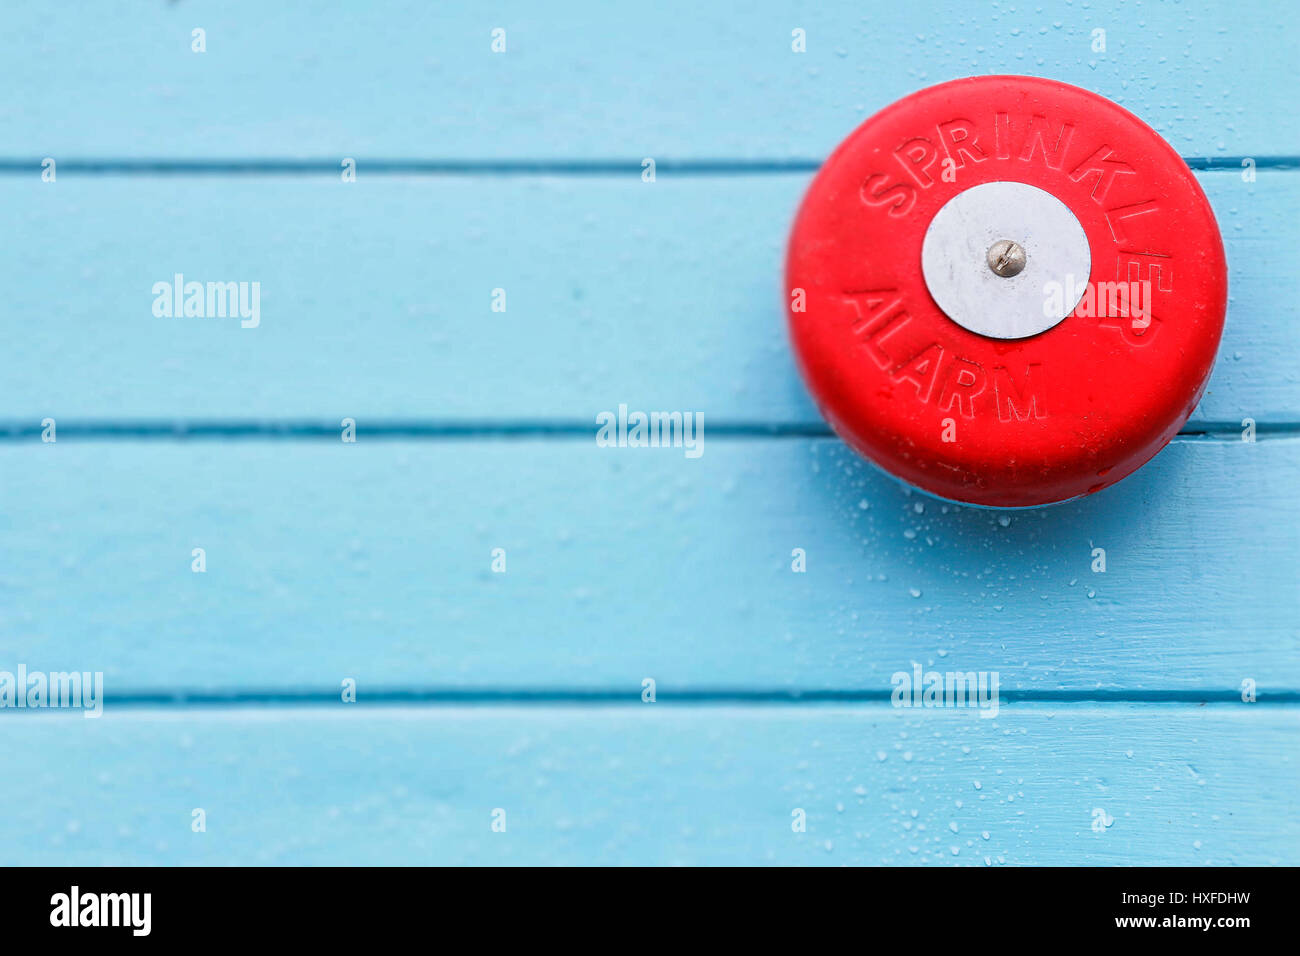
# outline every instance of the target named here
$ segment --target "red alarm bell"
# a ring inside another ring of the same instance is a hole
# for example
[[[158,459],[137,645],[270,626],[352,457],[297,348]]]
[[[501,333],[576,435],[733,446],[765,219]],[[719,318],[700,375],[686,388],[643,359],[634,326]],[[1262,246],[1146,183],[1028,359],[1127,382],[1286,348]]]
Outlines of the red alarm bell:
[[[1185,163],[1156,132],[1121,107],[1085,90],[1038,77],[996,76],[955,80],[914,93],[869,118],[838,147],[811,183],[794,223],[787,258],[790,329],[800,368],[824,416],[850,445],[892,474],[939,497],[988,506],[1033,506],[1092,493],[1132,473],[1166,445],[1194,410],[1208,379],[1221,335],[1227,296],[1226,264],[1219,230],[1205,195]]]

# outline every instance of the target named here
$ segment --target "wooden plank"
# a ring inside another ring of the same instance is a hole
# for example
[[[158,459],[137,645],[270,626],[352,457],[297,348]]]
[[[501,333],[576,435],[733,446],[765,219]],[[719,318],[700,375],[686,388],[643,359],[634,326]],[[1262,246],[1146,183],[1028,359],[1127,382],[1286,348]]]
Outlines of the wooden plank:
[[[109,695],[193,689],[335,692],[348,676],[365,688],[590,688],[639,695],[643,678],[655,678],[664,694],[704,689],[890,691],[892,674],[922,665],[1000,672],[1003,688],[1036,691],[1111,689],[1233,693],[1248,678],[1263,691],[1300,688],[1300,588],[1299,440],[1267,437],[1255,443],[1178,440],[1136,475],[1091,499],[1015,514],[954,507],[907,491],[831,439],[710,440],[706,424],[702,457],[688,460],[682,449],[599,448],[593,440],[445,441],[257,441],[0,443],[0,592],[0,669],[104,670]],[[191,572],[195,547],[206,549],[206,573]],[[1094,546],[1106,549],[1106,572],[1092,572]],[[505,549],[506,573],[491,571],[493,548]],[[794,548],[805,549],[807,572],[791,571]]]
[[[789,357],[782,303],[781,262],[788,223],[806,183],[806,175],[663,178],[648,185],[632,178],[388,178],[343,185],[334,178],[66,178],[51,185],[0,177],[11,245],[0,265],[9,310],[23,331],[9,342],[0,411],[7,422],[34,430],[42,419],[307,419],[333,427],[344,415],[358,419],[594,421],[595,412],[626,402],[636,407],[701,411],[714,421],[821,425]],[[1290,257],[1300,216],[1300,173],[1263,169],[1254,185],[1229,172],[1201,173],[1227,239],[1232,300],[1219,365],[1196,420],[1227,423],[1300,421],[1300,375],[1290,358],[1300,347],[1300,292]],[[161,318],[154,315],[154,283],[173,283],[176,272],[196,282],[260,282],[259,325],[243,329],[238,318]],[[496,288],[506,291],[506,312],[491,311]]]
[[[1255,3],[1248,18],[1230,7],[1208,10],[1176,5],[1071,4],[1067,2],[959,9],[940,0],[864,8],[843,0],[796,11],[772,0],[747,4],[744,9],[672,0],[639,17],[616,5],[586,2],[542,7],[522,0],[479,6],[384,0],[324,13],[309,0],[266,4],[245,0],[203,5],[111,4],[15,8],[6,18],[7,85],[0,134],[8,152],[34,156],[361,157],[668,158],[821,158],[864,116],[921,86],[960,76],[990,73],[1036,73],[1087,87],[1122,103],[1158,129],[1184,156],[1295,154],[1300,128],[1290,102],[1296,49],[1289,4]],[[492,30],[506,30],[506,52],[491,53]],[[194,28],[206,29],[206,53],[192,53]],[[807,52],[792,53],[792,30],[806,31]],[[1097,29],[1106,30],[1106,51],[1093,50]]]
[[[7,864],[122,864],[709,864],[1162,865],[1297,864],[1300,860],[1296,707],[1159,705],[1006,707],[991,721],[962,710],[897,711],[886,704],[852,707],[675,707],[663,704],[602,708],[365,709],[341,704],[321,709],[108,711],[99,721],[46,713],[0,720],[10,805],[0,826]],[[194,809],[205,812],[206,832],[191,832]],[[490,830],[496,809],[505,810],[505,833]],[[806,833],[791,829],[796,809],[806,813]]]

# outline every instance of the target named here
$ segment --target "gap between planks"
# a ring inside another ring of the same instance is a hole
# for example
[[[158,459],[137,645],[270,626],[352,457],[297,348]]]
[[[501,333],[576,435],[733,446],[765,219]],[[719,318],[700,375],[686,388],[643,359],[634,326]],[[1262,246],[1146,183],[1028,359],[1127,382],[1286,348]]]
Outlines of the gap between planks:
[[[92,176],[214,176],[281,175],[288,176],[339,175],[341,159],[284,158],[144,159],[120,158],[59,159],[57,173]],[[502,159],[356,159],[358,171],[367,176],[641,176],[643,159]],[[678,160],[655,158],[655,172],[689,176],[720,176],[774,175],[815,172],[823,165],[819,159],[755,160],[712,159]],[[1247,158],[1259,169],[1300,170],[1300,155],[1256,156],[1182,157],[1189,168],[1196,171],[1241,171]],[[32,175],[41,173],[43,157],[28,158],[0,157],[0,175]]]
[[[489,707],[544,706],[609,708],[643,707],[639,685],[630,689],[558,688],[385,688],[361,691],[349,707]],[[216,690],[146,690],[104,694],[104,709],[151,709],[176,710],[299,707],[332,709],[341,702],[338,690]],[[656,706],[702,706],[812,707],[841,704],[875,707],[891,704],[893,688],[809,690],[700,688],[675,691],[657,690]],[[1156,704],[1187,707],[1242,706],[1239,690],[1214,688],[1201,690],[1117,689],[1000,690],[999,706]],[[1300,689],[1261,689],[1250,706],[1293,706],[1300,703]],[[939,707],[939,711],[976,708]]]
[[[145,420],[139,421],[59,422],[58,437],[90,441],[191,440],[338,440],[341,426],[333,421]],[[355,428],[358,436],[376,439],[441,441],[495,439],[591,439],[597,430],[594,420],[479,421],[469,420],[382,420],[360,421]],[[837,438],[826,423],[799,422],[779,423],[724,421],[706,425],[709,438],[737,440]],[[1173,441],[1242,442],[1242,427],[1240,423],[1196,421],[1186,424]],[[0,421],[0,443],[39,440],[44,426],[34,422]],[[1256,425],[1257,440],[1300,438],[1300,422],[1261,422]]]

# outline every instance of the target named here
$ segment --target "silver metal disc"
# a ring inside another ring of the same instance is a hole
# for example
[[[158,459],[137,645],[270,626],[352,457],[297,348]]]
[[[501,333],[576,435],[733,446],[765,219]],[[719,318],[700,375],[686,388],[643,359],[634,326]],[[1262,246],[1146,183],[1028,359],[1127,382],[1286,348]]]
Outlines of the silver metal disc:
[[[1090,277],[1091,256],[1087,237],[1078,220],[1066,205],[1043,189],[1017,182],[992,182],[967,189],[942,206],[929,225],[922,246],[922,271],[931,296],[949,318],[972,332],[999,339],[1016,339],[1036,335],[1055,326],[1074,310]],[[990,257],[990,248],[1004,239],[1023,249],[1023,267],[1011,275],[998,274],[994,261],[1005,244]]]

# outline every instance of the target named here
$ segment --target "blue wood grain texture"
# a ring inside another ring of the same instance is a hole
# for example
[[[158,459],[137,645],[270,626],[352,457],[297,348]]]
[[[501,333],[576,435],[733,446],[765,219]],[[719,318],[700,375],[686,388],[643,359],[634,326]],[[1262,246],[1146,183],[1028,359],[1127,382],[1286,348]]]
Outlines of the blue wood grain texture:
[[[1004,687],[1031,691],[1160,690],[1232,694],[1248,678],[1263,692],[1300,689],[1296,568],[1300,563],[1300,504],[1293,495],[1300,440],[1178,441],[1134,477],[1094,497],[1052,508],[1010,513],[950,506],[906,490],[831,439],[707,439],[702,457],[688,461],[681,449],[604,449],[588,437],[513,441],[306,441],[114,441],[0,445],[0,489],[10,502],[0,549],[0,657],[43,670],[103,670],[110,696],[183,689],[336,692],[344,677],[365,688],[579,688],[638,696],[643,678],[655,678],[665,694],[712,689],[889,691],[891,675],[913,664],[1000,671]],[[206,549],[206,573],[190,571],[195,547]],[[505,574],[491,572],[493,548],[506,550]],[[1106,572],[1092,572],[1094,546],[1106,548]],[[794,548],[807,552],[807,572],[791,571]]]
[[[1248,14],[1230,4],[1150,3],[784,3],[764,0],[739,7],[677,0],[634,11],[597,0],[545,5],[519,0],[483,5],[384,0],[343,8],[300,0],[269,5],[249,0],[170,5],[118,2],[17,7],[6,14],[7,92],[0,130],[5,153],[31,156],[240,157],[507,157],[513,159],[823,158],[855,123],[914,89],[956,77],[992,73],[1040,74],[1092,89],[1137,112],[1186,156],[1300,154],[1300,122],[1291,109],[1276,109],[1295,87],[1297,55],[1290,2],[1253,3]],[[491,30],[506,30],[506,53],[491,54]],[[206,54],[191,53],[193,28],[206,29]],[[792,53],[792,29],[806,31],[807,53]],[[1106,52],[1093,52],[1095,29],[1106,30]]]
[[[928,864],[937,865],[1096,864],[1270,864],[1292,862],[1300,834],[1295,796],[1297,709],[1250,705],[1007,706],[992,720],[958,710],[901,711],[888,706],[678,707],[661,703],[606,707],[376,709],[338,703],[330,708],[107,713],[97,721],[70,715],[26,715],[0,721],[7,768],[6,852],[10,858],[42,863],[365,864]],[[205,811],[207,832],[191,832],[193,810]],[[505,833],[490,830],[495,809],[505,810]],[[806,833],[791,829],[796,808],[806,811]]]
[[[380,178],[344,185],[336,175],[301,178],[135,178],[67,176],[50,185],[36,176],[0,178],[12,246],[0,264],[0,283],[25,330],[11,342],[0,398],[3,419],[35,428],[46,415],[60,421],[201,418],[370,422],[389,420],[537,420],[592,424],[598,411],[625,402],[638,409],[697,409],[713,422],[821,424],[790,359],[781,278],[785,238],[807,175],[663,176],[644,184],[636,167],[620,178]],[[1300,219],[1300,173],[1265,169],[1251,185],[1231,171],[1201,173],[1227,243],[1232,297],[1218,366],[1196,422],[1300,421],[1300,291],[1290,237]],[[158,318],[153,312],[155,282],[172,283],[177,272],[189,280],[260,282],[260,326],[242,329],[238,319]],[[506,292],[506,312],[491,311],[496,288]]]
[[[1300,716],[1300,379],[1299,375],[1300,124],[1292,103],[1300,55],[1288,3],[1218,8],[1148,3],[705,5],[367,3],[338,12],[306,1],[62,5],[5,11],[6,95],[0,103],[0,200],[9,242],[0,263],[7,335],[0,384],[0,669],[103,670],[105,716],[0,711],[8,799],[0,830],[5,863],[1159,863],[1300,863],[1296,723]],[[1191,160],[1224,230],[1232,285],[1225,341],[1208,393],[1184,435],[1130,480],[1082,502],[1010,514],[954,507],[905,490],[828,438],[795,373],[785,339],[780,268],[788,222],[816,164],[863,117],[913,89],[959,75],[1030,72],[1085,86],[1134,110]],[[930,670],[998,670],[1005,698],[999,716],[890,707],[890,676],[917,663]],[[595,448],[593,416],[618,405],[703,412],[706,453]],[[152,285],[179,272],[196,281],[260,281],[262,323],[154,317]],[[360,704],[336,702],[346,677],[357,679]],[[358,443],[337,440],[342,417],[358,419]],[[341,158],[358,159],[358,182],[340,182]],[[488,570],[493,547],[507,549],[507,573]],[[807,550],[807,573],[790,572],[791,548]],[[191,548],[206,548],[208,571],[190,572]],[[639,703],[644,678],[657,680],[658,703]],[[59,441],[40,442],[44,417],[58,420]],[[507,53],[489,51],[492,28],[506,29]],[[656,182],[641,182],[642,157],[658,159]],[[1260,703],[1238,701],[1243,680],[1257,684]],[[808,52],[791,53],[792,29],[807,31]],[[190,52],[193,28],[206,30],[207,53]],[[1107,572],[1091,571],[1093,547],[1107,549]],[[1243,181],[1240,158],[1258,159],[1257,180]],[[507,833],[490,832],[496,807],[508,811]],[[39,181],[43,157],[56,160],[56,182]],[[808,832],[791,832],[793,809],[807,810]],[[195,807],[207,811],[207,833],[190,832]],[[1259,441],[1240,441],[1242,419],[1256,421]]]

